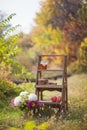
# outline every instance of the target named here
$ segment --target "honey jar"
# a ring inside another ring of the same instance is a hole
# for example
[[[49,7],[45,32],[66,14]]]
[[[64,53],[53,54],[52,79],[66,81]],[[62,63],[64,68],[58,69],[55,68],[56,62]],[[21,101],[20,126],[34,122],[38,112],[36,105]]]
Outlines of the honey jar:
[[[47,68],[48,61],[41,61],[39,67],[39,69],[44,70],[48,69]]]

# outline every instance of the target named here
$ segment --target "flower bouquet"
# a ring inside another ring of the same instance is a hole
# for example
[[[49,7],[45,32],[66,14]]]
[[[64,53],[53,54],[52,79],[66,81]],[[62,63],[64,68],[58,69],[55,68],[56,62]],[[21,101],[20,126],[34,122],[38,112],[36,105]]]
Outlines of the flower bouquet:
[[[39,101],[37,99],[37,95],[33,93],[29,94],[28,93],[27,91],[24,91],[20,93],[19,96],[18,96],[11,100],[11,105],[15,106],[13,107],[18,107],[19,108],[23,111],[24,109],[25,111],[34,110],[35,108],[39,108],[42,107],[43,104]]]

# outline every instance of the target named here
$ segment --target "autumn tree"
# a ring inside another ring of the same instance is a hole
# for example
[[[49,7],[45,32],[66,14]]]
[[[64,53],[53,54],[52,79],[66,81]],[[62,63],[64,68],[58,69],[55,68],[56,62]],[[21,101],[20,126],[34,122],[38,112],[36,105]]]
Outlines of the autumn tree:
[[[53,28],[54,29],[58,28],[62,31],[64,38],[65,36],[67,41],[65,44],[66,47],[66,43],[68,42],[69,49],[69,53],[70,59],[71,60],[73,61],[77,59],[77,52],[79,45],[80,47],[81,42],[87,35],[87,29],[85,25],[86,21],[86,9],[87,11],[86,6],[86,0],[84,4],[83,0],[76,1],[74,0],[70,1],[72,0],[52,0],[54,1],[49,0],[45,0],[42,4],[41,11],[40,13],[37,13],[37,16],[35,20],[36,23],[41,26],[42,25],[47,26],[51,24]],[[83,22],[84,20],[85,22],[85,23]]]
[[[55,1],[45,0],[41,5],[41,11],[36,14],[35,23],[38,25],[33,29],[32,34],[32,40],[36,45],[36,46],[40,48],[41,49],[36,50],[38,51],[41,50],[41,53],[50,53],[56,54],[61,53],[67,53],[68,49],[67,48],[67,44],[64,48],[64,43],[66,42],[64,37],[63,36],[61,31],[59,27],[58,26],[55,28],[53,28],[51,22],[49,22],[52,17],[52,13],[54,15],[56,12],[57,14],[57,11],[55,7],[53,7],[55,3]],[[49,51],[50,48],[50,52]]]

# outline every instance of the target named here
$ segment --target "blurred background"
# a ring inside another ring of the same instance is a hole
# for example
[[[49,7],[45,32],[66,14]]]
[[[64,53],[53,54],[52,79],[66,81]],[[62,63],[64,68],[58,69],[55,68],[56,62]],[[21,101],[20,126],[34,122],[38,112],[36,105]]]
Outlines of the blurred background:
[[[30,79],[35,78],[35,75],[37,63],[37,56],[40,54],[67,54],[68,56],[67,62],[68,64],[68,73],[72,73],[87,72],[87,7],[87,2],[82,0],[77,1],[73,0],[72,1],[68,0],[52,0],[54,1],[48,0],[36,0],[32,1],[26,0],[22,0],[16,1],[10,0],[4,1],[6,0],[1,0],[0,3],[0,57],[0,72],[1,78],[13,79],[18,78],[23,79],[21,78]],[[53,59],[53,63],[55,62],[56,66],[60,60]],[[54,64],[51,65],[54,66]]]

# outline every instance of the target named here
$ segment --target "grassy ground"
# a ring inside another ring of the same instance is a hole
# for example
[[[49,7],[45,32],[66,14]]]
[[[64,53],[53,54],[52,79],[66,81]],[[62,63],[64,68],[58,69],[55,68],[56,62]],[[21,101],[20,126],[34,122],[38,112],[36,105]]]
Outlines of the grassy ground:
[[[8,104],[5,104],[3,98],[1,102],[3,102],[3,107],[1,107],[0,112],[0,130],[6,130],[10,128],[11,127],[16,127],[21,129],[22,130],[23,126],[24,125],[26,121],[33,120],[38,124],[42,123],[40,122],[45,122],[45,121],[49,123],[51,127],[50,130],[87,130],[87,74],[81,74],[79,75],[74,75],[68,78],[68,95],[69,99],[68,100],[69,104],[69,108],[68,112],[58,117],[54,114],[49,118],[50,111],[49,109],[47,114],[46,112],[46,115],[44,111],[44,116],[39,116],[41,115],[30,117],[24,117],[22,114],[22,112],[15,108],[15,109]],[[22,88],[22,90],[26,90],[30,92],[30,93],[35,91],[34,86],[34,85],[27,83],[24,84],[16,86]],[[46,92],[48,91],[44,92],[44,98],[46,99],[50,99],[51,96],[57,94],[57,92]],[[7,99],[8,101],[8,96]],[[15,96],[17,96],[16,94]]]

